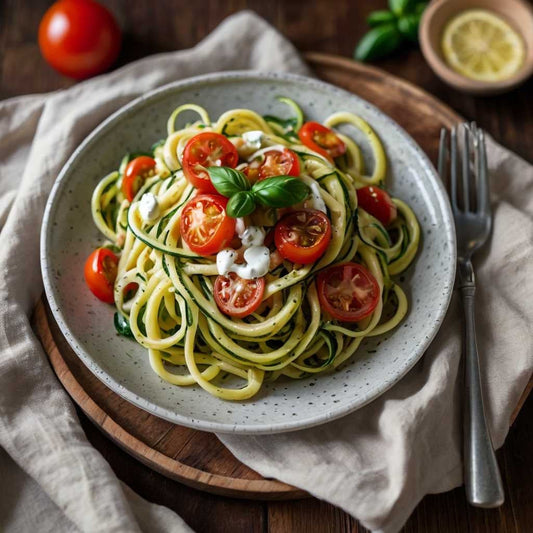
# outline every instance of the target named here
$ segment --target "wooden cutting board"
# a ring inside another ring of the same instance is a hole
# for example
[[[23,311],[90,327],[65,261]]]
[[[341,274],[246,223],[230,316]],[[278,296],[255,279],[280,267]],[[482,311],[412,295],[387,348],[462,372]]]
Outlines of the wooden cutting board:
[[[57,376],[74,401],[99,428],[120,447],[146,465],[171,478],[195,488],[222,495],[258,499],[294,499],[308,496],[304,491],[275,480],[266,479],[238,461],[222,444],[215,435],[179,426],[158,418],[132,405],[110,390],[89,371],[71,349],[59,330],[43,297],[35,311],[34,325]],[[319,78],[357,94],[375,105],[398,122],[419,144],[435,163],[437,158],[439,131],[442,126],[448,127],[462,120],[456,113],[424,91],[402,80],[375,68],[359,64],[345,58],[310,52],[305,57]],[[513,420],[531,388],[531,382],[513,416]]]

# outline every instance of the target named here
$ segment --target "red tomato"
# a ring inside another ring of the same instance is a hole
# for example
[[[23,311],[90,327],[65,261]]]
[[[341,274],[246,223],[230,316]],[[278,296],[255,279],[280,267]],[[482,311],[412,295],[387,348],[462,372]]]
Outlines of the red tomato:
[[[357,322],[369,316],[375,310],[380,298],[380,288],[374,276],[362,265],[355,263],[345,263],[330,267],[320,272],[317,278],[317,288],[319,300],[322,308],[330,314],[334,319],[345,322]]]
[[[220,195],[214,194],[199,194],[189,201],[183,209],[180,220],[180,230],[182,238],[193,252],[205,256],[216,254],[230,243],[235,233],[235,220],[227,215],[225,210],[228,199]]]
[[[138,290],[139,286],[136,282],[131,282],[125,286],[123,290],[124,298],[127,300],[132,298]]]
[[[241,278],[236,274],[231,272],[226,276],[219,276],[216,278],[213,290],[215,301],[220,310],[225,314],[233,317],[240,318],[246,317],[255,311],[261,303],[265,287],[265,283],[264,278],[248,279]]]
[[[316,210],[311,209],[291,212],[283,217],[276,225],[274,239],[276,247],[282,257],[298,264],[308,264],[314,262],[323,255],[327,248],[331,239],[331,224],[327,216],[323,212]]]
[[[122,184],[122,190],[127,199],[131,202],[147,178],[154,175],[154,170],[157,162],[152,158],[147,156],[139,156],[128,163],[125,169]]]
[[[367,186],[357,190],[358,205],[364,209],[368,213],[376,218],[385,226],[391,223],[397,216],[397,209],[391,198],[387,192],[377,187],[371,186]]]
[[[316,122],[306,122],[301,128],[297,134],[303,144],[314,151],[326,157],[329,161],[333,163],[333,159],[342,155],[346,152],[346,146],[342,140],[336,135],[334,131]]]
[[[86,282],[89,288],[94,295],[101,300],[107,303],[114,303],[113,287],[117,275],[118,257],[112,251],[107,248],[98,248],[92,252],[85,263],[84,272]]]
[[[62,0],[53,4],[44,15],[40,23],[38,37],[40,49],[43,56],[50,65],[64,75],[77,79],[84,79],[107,70],[113,63],[117,57],[120,49],[121,33],[116,21],[107,8],[92,0]]]
[[[237,165],[239,157],[236,149],[232,143],[224,136],[220,134],[211,132],[203,132],[191,138],[186,145],[183,154],[182,165],[184,173],[190,183],[202,192],[217,193],[205,169],[211,166],[224,166],[233,168]]]
[[[260,181],[269,177],[285,175],[298,177],[300,173],[300,165],[297,155],[292,151],[287,148],[282,151],[274,150],[270,150],[264,153],[264,159],[261,161],[254,161],[244,169],[244,173],[253,181]]]

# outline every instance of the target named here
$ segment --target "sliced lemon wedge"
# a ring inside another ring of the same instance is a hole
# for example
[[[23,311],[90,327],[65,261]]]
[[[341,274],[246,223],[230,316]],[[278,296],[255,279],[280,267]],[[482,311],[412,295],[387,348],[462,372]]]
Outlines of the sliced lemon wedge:
[[[519,71],[524,62],[526,51],[523,39],[507,22],[492,12],[481,9],[470,9],[462,12],[449,21],[444,30],[442,40],[442,49],[445,60],[454,70],[463,75],[474,80],[494,82],[504,80],[511,77]]]

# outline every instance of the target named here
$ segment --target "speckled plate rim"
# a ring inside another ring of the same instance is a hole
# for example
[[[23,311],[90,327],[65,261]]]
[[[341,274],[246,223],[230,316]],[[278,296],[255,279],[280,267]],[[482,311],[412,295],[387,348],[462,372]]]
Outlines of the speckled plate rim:
[[[113,391],[134,405],[154,415],[180,425],[210,432],[249,434],[272,434],[299,430],[319,425],[342,417],[366,405],[384,393],[404,377],[421,358],[440,328],[452,297],[455,275],[456,253],[456,243],[454,223],[446,191],[427,155],[408,133],[393,120],[375,106],[355,94],[325,82],[295,74],[251,71],[226,71],[197,76],[168,84],[147,93],[119,109],[102,122],[75,150],[62,169],[50,193],[45,210],[41,232],[41,268],[45,290],[54,318],[70,346],[92,373]],[[432,187],[438,198],[438,207],[443,216],[441,233],[449,251],[448,266],[447,292],[436,311],[434,327],[430,335],[426,336],[419,346],[400,368],[393,378],[378,384],[364,395],[338,408],[292,422],[272,424],[245,424],[219,423],[195,419],[156,405],[124,387],[104,370],[80,344],[71,330],[59,305],[59,296],[56,290],[47,264],[50,251],[50,236],[57,200],[66,184],[69,171],[83,152],[99,140],[100,136],[124,117],[170,93],[186,88],[229,81],[274,82],[278,80],[304,85],[310,88],[329,92],[333,98],[337,95],[357,101],[371,112],[379,116],[383,123],[396,130],[418,157],[421,165],[426,171]]]

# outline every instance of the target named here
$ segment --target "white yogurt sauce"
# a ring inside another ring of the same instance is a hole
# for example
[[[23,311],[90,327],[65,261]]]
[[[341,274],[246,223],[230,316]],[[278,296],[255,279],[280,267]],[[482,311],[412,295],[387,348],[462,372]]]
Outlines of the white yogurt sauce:
[[[237,252],[229,247],[218,252],[216,259],[217,268],[219,275],[227,275],[227,273],[231,271],[237,257]]]
[[[320,193],[320,187],[316,182],[312,182],[310,186],[311,194],[308,200],[310,207],[317,210],[324,212],[322,213],[327,213],[326,205]]]
[[[245,264],[234,264],[231,270],[244,279],[252,279],[265,276],[268,272],[270,260],[270,250],[265,246],[252,246],[244,251]]]
[[[160,210],[158,201],[156,197],[151,193],[145,193],[142,197],[139,203],[139,211],[142,218],[145,222],[150,222],[156,220],[160,214]]]
[[[244,247],[257,246],[262,246],[266,234],[263,228],[256,226],[248,226],[239,236]]]
[[[247,147],[252,148],[256,150],[261,148],[262,142],[264,135],[263,131],[257,130],[247,131],[242,134],[242,138],[245,142]]]
[[[264,276],[268,273],[270,258],[270,251],[264,244],[265,232],[262,227],[254,226],[245,227],[243,219],[237,219],[236,226],[236,231],[244,247],[244,258],[245,262],[241,264],[236,264],[237,252],[230,248],[220,251],[217,255],[216,263],[219,275],[226,275],[230,272],[234,272],[243,279],[252,279]]]

